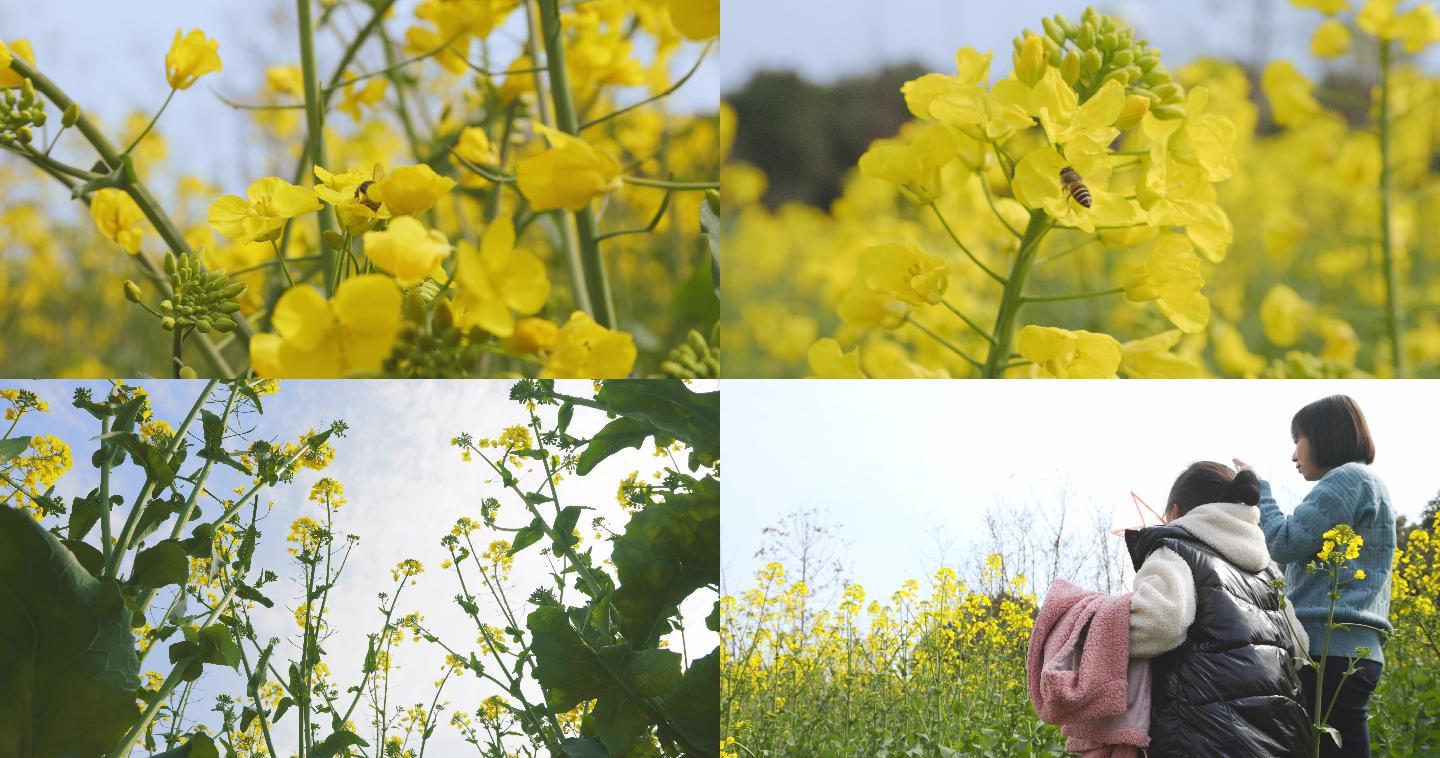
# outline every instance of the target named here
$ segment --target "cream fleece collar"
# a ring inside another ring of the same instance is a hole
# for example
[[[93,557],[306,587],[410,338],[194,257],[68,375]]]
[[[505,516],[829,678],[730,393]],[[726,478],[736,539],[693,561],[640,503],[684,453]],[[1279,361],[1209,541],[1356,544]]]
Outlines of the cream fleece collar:
[[[1171,525],[1181,526],[1214,549],[1238,567],[1248,571],[1259,571],[1268,566],[1271,560],[1264,536],[1258,525],[1260,516],[1258,507],[1237,503],[1212,503],[1198,506],[1183,516],[1170,522]]]

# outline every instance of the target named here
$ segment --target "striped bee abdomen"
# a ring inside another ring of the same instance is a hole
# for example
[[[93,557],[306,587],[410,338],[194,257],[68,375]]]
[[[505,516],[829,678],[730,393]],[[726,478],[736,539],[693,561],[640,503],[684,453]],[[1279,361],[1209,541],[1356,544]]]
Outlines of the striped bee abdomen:
[[[1066,191],[1083,207],[1090,208],[1092,204],[1091,193],[1081,179],[1078,173],[1072,168],[1067,166],[1060,170],[1060,179]]]

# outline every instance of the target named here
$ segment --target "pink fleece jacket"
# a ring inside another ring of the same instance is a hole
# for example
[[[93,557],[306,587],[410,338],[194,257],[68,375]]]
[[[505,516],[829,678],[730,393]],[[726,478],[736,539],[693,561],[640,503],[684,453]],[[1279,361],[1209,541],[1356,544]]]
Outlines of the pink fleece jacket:
[[[1027,660],[1027,677],[1031,701],[1040,717],[1049,723],[1062,725],[1067,750],[1092,758],[1111,756],[1118,758],[1138,757],[1139,749],[1149,745],[1150,689],[1148,659],[1129,660],[1130,594],[1114,596],[1083,590],[1059,578],[1051,584],[1032,631]]]

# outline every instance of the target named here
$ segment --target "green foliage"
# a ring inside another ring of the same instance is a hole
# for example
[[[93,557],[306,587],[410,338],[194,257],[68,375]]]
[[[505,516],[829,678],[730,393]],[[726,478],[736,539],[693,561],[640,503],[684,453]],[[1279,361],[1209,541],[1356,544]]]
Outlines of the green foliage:
[[[7,463],[24,452],[29,446],[31,437],[27,436],[22,437],[10,438],[0,440],[0,463]]]
[[[0,639],[5,640],[6,652],[0,661],[0,756],[98,755],[108,751],[136,718],[134,691],[138,686],[139,664],[130,630],[130,618],[115,580],[96,580],[66,547],[23,512],[0,505]],[[82,718],[85,729],[74,728]]]
[[[695,492],[665,495],[663,502],[647,506],[630,520],[623,535],[616,540],[612,556],[620,583],[612,602],[623,618],[622,627],[628,640],[637,648],[648,647],[670,630],[666,619],[678,618],[678,604],[699,588],[718,583],[720,508],[718,482],[708,477],[696,483]]]
[[[133,584],[151,588],[158,588],[174,584],[184,584],[188,575],[188,561],[184,547],[178,540],[166,540],[138,553],[135,558],[130,581]]]

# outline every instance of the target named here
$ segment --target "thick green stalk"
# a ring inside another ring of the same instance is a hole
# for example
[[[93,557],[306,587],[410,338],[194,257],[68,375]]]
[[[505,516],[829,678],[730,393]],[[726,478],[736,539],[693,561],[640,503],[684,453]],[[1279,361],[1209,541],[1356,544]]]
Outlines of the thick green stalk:
[[[130,514],[117,540],[114,550],[101,576],[115,577],[125,554],[128,551],[133,534],[154,486],[154,479],[148,475],[132,507]],[[218,379],[211,379],[207,383],[172,439],[165,452],[166,460],[172,458],[184,439],[186,433],[217,383]]]
[[[323,113],[324,107],[318,83],[314,58],[313,31],[310,0],[297,0],[297,9],[302,75],[304,86],[307,123],[307,138],[301,161],[324,166],[325,161],[323,123]],[[326,294],[333,294],[337,285],[334,262],[335,252],[324,242],[325,232],[334,227],[330,209],[327,204],[317,213],[318,239],[322,260],[321,269],[324,274]]]
[[[579,125],[569,83],[565,49],[558,9],[558,0],[538,0],[541,19],[541,30],[546,52],[546,58],[557,128],[569,135],[579,135]],[[588,203],[585,208],[573,214],[578,241],[579,255],[584,274],[584,286],[588,292],[593,310],[592,316],[596,322],[606,327],[614,328],[616,323],[610,285],[604,261],[600,254],[596,222],[592,207]]]
[[[170,695],[179,684],[186,669],[198,661],[193,655],[176,663],[162,685],[160,690],[140,718],[126,734],[117,748],[108,754],[108,758],[121,758],[129,755],[134,746]],[[212,625],[233,599],[238,584],[232,584],[230,588],[217,604],[200,628]]]
[[[109,485],[111,462],[112,456],[106,444],[102,441],[101,445],[102,455],[101,455],[99,495],[101,512],[102,549],[102,563],[109,559],[113,540],[110,516]],[[111,418],[107,415],[102,421],[102,439],[106,439],[111,429]]]
[[[194,483],[192,490],[171,531],[170,539],[178,539],[191,518],[195,504],[212,469],[214,461],[207,459]],[[228,420],[239,394],[238,389],[232,387],[232,389],[221,418],[221,429],[227,428]],[[149,588],[139,602],[139,611],[142,615],[148,610],[158,591],[156,588]]]
[[[1382,263],[1384,271],[1387,306],[1386,323],[1389,337],[1394,378],[1404,378],[1406,372],[1403,339],[1403,315],[1391,231],[1391,207],[1392,189],[1389,100],[1391,53],[1391,43],[1387,40],[1380,40],[1380,96],[1378,126],[1381,158],[1380,174],[1381,226]]]
[[[1329,609],[1320,657],[1316,663],[1315,708],[1311,718],[1316,727],[1325,726],[1322,707],[1323,686],[1325,669],[1329,651],[1331,636],[1334,626],[1334,613],[1339,594],[1339,568],[1332,565],[1332,584]],[[1318,758],[1322,739],[1329,739],[1328,733],[1317,731],[1312,746],[1311,758]],[[1337,688],[1337,699],[1339,693]]]
[[[995,340],[989,351],[982,373],[983,378],[1000,378],[1009,359],[1015,319],[1024,302],[1023,289],[1041,242],[1053,224],[1042,209],[1031,210],[1030,219],[1024,232],[1016,259],[1010,274],[1005,281],[1001,304],[996,317],[993,333]]]

